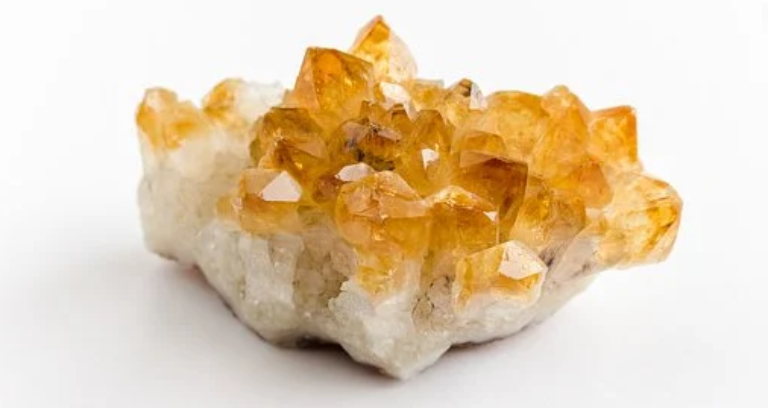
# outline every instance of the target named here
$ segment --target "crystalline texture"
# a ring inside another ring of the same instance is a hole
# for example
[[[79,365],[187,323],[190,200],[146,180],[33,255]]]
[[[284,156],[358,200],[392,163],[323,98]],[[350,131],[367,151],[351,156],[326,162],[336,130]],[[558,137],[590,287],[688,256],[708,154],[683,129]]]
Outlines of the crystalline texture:
[[[354,358],[402,379],[431,364],[452,345],[485,341],[514,333],[529,324],[544,318],[585,287],[598,271],[664,260],[671,251],[680,223],[682,201],[669,184],[644,174],[638,155],[635,110],[625,106],[592,111],[571,91],[561,85],[540,96],[517,91],[500,91],[484,96],[477,84],[465,78],[446,88],[442,82],[418,78],[411,51],[379,16],[363,28],[348,53],[328,48],[308,48],[293,89],[284,95],[238,80],[224,80],[207,95],[200,109],[162,88],[148,90],[136,116],[147,170],[140,193],[147,240],[155,252],[197,265],[244,322],[270,341],[291,345],[310,339],[339,343]],[[276,105],[267,110],[263,101]]]

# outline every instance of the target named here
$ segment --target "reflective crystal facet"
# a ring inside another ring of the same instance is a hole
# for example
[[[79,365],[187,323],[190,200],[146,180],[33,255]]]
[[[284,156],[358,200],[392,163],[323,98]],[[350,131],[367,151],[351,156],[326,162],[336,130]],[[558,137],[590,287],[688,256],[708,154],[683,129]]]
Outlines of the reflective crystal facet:
[[[514,299],[525,303],[535,300],[535,293],[540,289],[547,267],[536,254],[526,247],[514,241],[509,241],[504,243],[470,255],[463,258],[458,262],[456,276],[453,289],[454,300],[459,306],[464,305],[473,297],[479,295],[495,295]]]
[[[253,168],[245,171],[242,175],[236,191],[229,197],[222,198],[216,210],[223,216],[238,221],[242,228],[246,231],[257,234],[264,234],[296,231],[300,226],[298,210],[302,195],[302,189],[298,182],[292,178],[288,172],[280,170]]]
[[[404,42],[392,32],[390,28],[381,17],[376,17],[361,30],[351,49],[352,54],[373,64],[375,74],[378,81],[398,83],[415,78],[416,72],[416,63]]]

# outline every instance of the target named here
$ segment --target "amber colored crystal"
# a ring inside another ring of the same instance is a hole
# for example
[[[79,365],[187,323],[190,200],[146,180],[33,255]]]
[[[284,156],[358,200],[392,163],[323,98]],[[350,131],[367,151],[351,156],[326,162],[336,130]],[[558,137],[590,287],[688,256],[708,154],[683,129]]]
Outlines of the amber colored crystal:
[[[522,242],[539,254],[548,249],[566,244],[586,226],[587,219],[584,204],[579,198],[573,197],[551,187],[541,179],[534,177],[530,177],[527,186],[523,203],[519,211],[513,228],[509,238]]]
[[[626,106],[621,106],[613,108],[592,112],[589,124],[589,137],[588,150],[591,155],[608,167],[620,171],[637,170],[641,167],[638,159],[637,136],[637,126],[634,108]]]
[[[534,175],[541,177],[555,187],[569,192],[580,197],[588,207],[601,208],[611,201],[612,191],[600,165],[588,153],[589,131],[587,124],[589,119],[589,111],[577,97],[564,87],[560,86],[545,94],[542,99],[542,106],[549,116],[546,129],[532,150],[531,169]]]
[[[399,83],[414,78],[416,74],[416,63],[404,42],[398,37],[393,32],[380,15],[366,25],[359,33],[351,49],[350,53],[373,64],[376,80],[378,81]]]
[[[428,198],[432,211],[434,225],[439,226],[432,231],[430,247],[436,251],[449,251],[464,255],[487,248],[496,244],[499,238],[498,215],[496,207],[488,201],[468,191],[457,186],[449,186]]]
[[[344,185],[341,189],[336,203],[335,214],[336,225],[341,235],[357,248],[368,251],[378,251],[401,252],[408,255],[422,254],[429,242],[429,232],[431,224],[429,209],[422,198],[397,174],[385,170]]]
[[[398,252],[385,252],[367,251],[358,249],[355,251],[358,260],[354,278],[359,285],[375,298],[385,298],[386,296],[395,292],[403,286],[409,278],[408,267],[406,259],[402,253]]]
[[[356,281],[372,295],[383,295],[398,287],[406,278],[403,268],[405,263],[420,260],[427,248],[431,226],[431,218],[428,207],[416,192],[410,188],[401,177],[391,172],[383,171],[344,185],[340,190],[335,210],[335,219],[338,230],[342,237],[352,244],[358,257],[358,266],[355,277]]]
[[[136,119],[139,129],[145,136],[153,147],[165,149],[177,149],[185,139],[200,135],[205,135],[212,130],[211,124],[204,114],[189,101],[179,101],[177,96],[174,92],[160,88],[152,88],[147,91],[137,111]]]
[[[453,290],[455,302],[460,306],[464,305],[474,296],[482,294],[495,294],[525,302],[534,300],[534,294],[546,271],[547,267],[533,251],[514,241],[509,241],[504,243],[462,258],[457,265],[456,277]]]
[[[464,127],[480,116],[481,111],[485,108],[487,103],[479,87],[473,82],[467,79],[463,79],[446,90],[439,108],[448,121],[458,128]]]
[[[334,132],[330,148],[333,155],[336,166],[360,162],[365,163],[378,171],[393,170],[401,152],[401,147],[412,130],[413,124],[403,105],[397,105],[389,109],[373,102],[366,102],[361,105],[360,114],[354,119],[345,122]]]
[[[676,192],[669,184],[645,175],[628,173],[618,183],[617,196],[607,209],[599,225],[603,234],[597,255],[599,260],[606,266],[617,266],[624,267],[644,263],[658,262],[667,257],[673,246],[679,226],[682,205],[682,201]]]
[[[427,109],[436,110],[440,108],[443,100],[447,91],[444,89],[444,85],[442,81],[427,80],[421,79],[417,79],[406,84],[411,98],[411,102],[416,110],[423,110]]]
[[[479,131],[470,131],[460,136],[454,147],[454,171],[451,182],[487,200],[496,207],[504,236],[512,226],[524,197],[528,174],[528,164],[506,157],[506,147],[503,140],[500,136]]]
[[[236,191],[219,203],[218,212],[224,218],[234,220],[247,232],[263,235],[298,231],[311,219],[333,225],[355,255],[354,281],[375,299],[384,299],[412,281],[429,288],[434,279],[445,279],[452,287],[455,307],[464,308],[477,296],[527,303],[537,296],[550,264],[556,269],[569,254],[586,257],[591,270],[663,260],[672,248],[680,221],[682,202],[670,185],[643,174],[637,151],[637,127],[634,109],[624,106],[591,112],[578,97],[561,85],[540,96],[517,91],[499,91],[484,97],[477,84],[466,78],[447,88],[441,82],[416,78],[416,65],[407,48],[380,17],[362,29],[349,54],[332,49],[308,48],[293,90],[288,93],[282,105],[272,108],[251,127],[251,168],[245,170]],[[241,82],[230,80],[219,84],[205,99],[202,112],[167,90],[149,90],[137,114],[140,129],[153,147],[174,148],[193,135],[211,133],[214,125],[244,133],[248,123],[237,115],[236,102]]]
[[[292,177],[306,185],[311,185],[320,176],[320,172],[329,165],[329,156],[325,142],[324,130],[311,116],[307,110],[300,108],[275,108],[265,114],[259,121],[255,127],[255,136],[251,145],[251,157],[260,167],[272,169],[282,169],[288,171]]]
[[[203,112],[211,119],[222,127],[230,130],[238,134],[243,134],[248,128],[254,118],[249,118],[245,117],[238,111],[237,100],[240,92],[243,92],[243,88],[247,86],[243,80],[237,79],[228,79],[217,84],[209,94],[203,99]]]
[[[399,151],[397,173],[403,176],[410,185],[423,195],[430,194],[449,182],[450,168],[449,158],[454,130],[453,126],[445,120],[437,110],[422,110],[415,121],[410,136],[403,142]]]
[[[245,170],[238,184],[237,190],[230,196],[222,199],[217,206],[218,213],[224,217],[236,220],[244,230],[257,234],[265,234],[295,231],[301,226],[298,211],[302,196],[301,186],[286,171],[260,168],[253,168]]]
[[[322,48],[309,48],[306,52],[300,71],[293,89],[286,97],[286,102],[289,106],[306,108],[319,116],[324,123],[334,124],[357,115],[361,102],[373,98],[374,79],[373,68],[370,63],[354,56],[337,50]]]
[[[547,122],[547,114],[541,106],[541,97],[527,93],[510,91],[512,92],[497,92],[490,95],[487,99],[488,107],[482,114],[475,125],[476,129],[499,135],[504,139],[508,156],[524,161],[529,157],[533,147],[544,132]]]

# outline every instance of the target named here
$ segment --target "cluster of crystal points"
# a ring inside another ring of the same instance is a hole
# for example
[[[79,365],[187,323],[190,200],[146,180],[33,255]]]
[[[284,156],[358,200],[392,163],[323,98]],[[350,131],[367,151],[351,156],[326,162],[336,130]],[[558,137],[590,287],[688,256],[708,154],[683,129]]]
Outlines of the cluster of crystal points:
[[[377,302],[399,292],[415,271],[424,291],[438,278],[450,281],[452,307],[460,309],[478,295],[525,298],[544,278],[544,272],[576,242],[588,242],[592,251],[589,272],[663,260],[672,248],[680,220],[681,200],[668,184],[645,174],[638,159],[635,111],[626,105],[592,112],[566,87],[559,86],[541,96],[515,91],[501,91],[485,96],[474,82],[464,79],[450,86],[416,77],[416,65],[408,49],[379,17],[362,29],[349,53],[323,48],[308,48],[293,89],[286,93],[283,101],[251,125],[235,112],[236,81],[226,81],[215,88],[200,110],[165,90],[150,91],[138,112],[139,127],[156,150],[174,150],[186,139],[208,134],[215,125],[250,141],[251,166],[243,171],[237,189],[216,204],[217,216],[256,236],[298,232],[318,223],[330,223],[356,253],[356,269],[351,277]]]

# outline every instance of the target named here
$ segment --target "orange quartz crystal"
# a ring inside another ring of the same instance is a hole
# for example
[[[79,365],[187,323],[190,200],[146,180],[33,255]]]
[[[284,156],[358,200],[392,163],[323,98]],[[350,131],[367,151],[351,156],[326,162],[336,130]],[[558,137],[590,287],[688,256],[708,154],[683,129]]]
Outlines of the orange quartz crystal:
[[[293,89],[287,93],[283,103],[262,116],[250,130],[252,167],[245,171],[235,192],[219,202],[218,213],[238,222],[243,230],[260,235],[299,231],[307,220],[304,214],[325,217],[357,255],[354,280],[374,298],[387,297],[411,280],[428,286],[430,277],[448,275],[457,308],[468,303],[475,295],[487,294],[523,301],[539,288],[548,268],[575,241],[592,245],[592,270],[660,261],[670,253],[680,221],[682,202],[672,186],[644,174],[638,156],[635,110],[624,106],[591,112],[569,89],[559,86],[541,96],[517,91],[500,91],[484,96],[477,84],[465,79],[445,88],[441,82],[416,78],[416,65],[407,47],[379,16],[362,29],[349,53],[327,48],[308,48]],[[136,115],[141,130],[155,148],[174,149],[192,135],[203,133],[214,124],[241,130],[243,121],[231,113],[238,82],[224,81],[207,97],[202,111],[165,90],[150,90]],[[440,263],[440,274],[429,269]]]
[[[236,133],[241,134],[247,130],[251,122],[239,113],[237,105],[240,94],[244,89],[247,86],[243,80],[237,79],[226,79],[215,86],[207,96],[203,99],[203,112],[210,118],[222,127],[230,130]]]
[[[231,196],[222,198],[218,203],[217,210],[220,215],[238,222],[243,230],[256,234],[269,234],[283,232],[296,232],[301,226],[299,215],[299,210],[303,193],[301,186],[287,171],[261,168],[250,168],[243,172],[236,189]]]
[[[332,128],[338,121],[355,117],[359,111],[361,103],[373,99],[374,79],[373,66],[369,62],[338,50],[322,48],[309,48],[306,52],[301,68],[293,89],[286,97],[286,106],[305,108],[309,110],[323,123]]]
[[[420,260],[425,254],[429,242],[432,220],[429,208],[419,194],[409,186],[405,180],[397,174],[387,171],[381,171],[342,186],[336,202],[335,219],[339,234],[353,246],[358,256],[358,269],[355,277],[358,282],[373,295],[385,295],[400,287],[409,277],[403,276],[402,265],[409,260]]]
[[[514,241],[509,241],[475,253],[462,258],[457,264],[456,275],[453,285],[453,291],[454,301],[460,305],[466,304],[477,293],[495,292],[522,302],[530,302],[535,300],[534,293],[546,270],[546,265],[534,254],[524,246]]]
[[[406,44],[398,37],[394,33],[381,17],[376,17],[361,30],[350,51],[354,55],[372,63],[375,71],[377,81],[386,82],[400,83],[414,78],[416,74],[416,64]]]
[[[177,148],[187,139],[207,134],[213,130],[210,120],[196,107],[190,101],[180,101],[174,92],[161,88],[153,88],[146,91],[144,98],[137,111],[136,119],[139,130],[153,147],[164,150]]]

